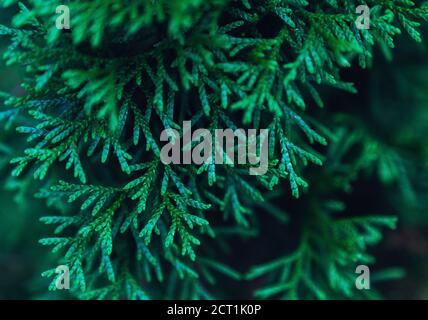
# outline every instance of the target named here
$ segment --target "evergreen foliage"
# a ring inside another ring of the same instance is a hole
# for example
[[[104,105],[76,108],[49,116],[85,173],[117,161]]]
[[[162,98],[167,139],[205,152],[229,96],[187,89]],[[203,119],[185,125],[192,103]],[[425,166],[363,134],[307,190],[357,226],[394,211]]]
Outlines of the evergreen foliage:
[[[71,11],[71,32],[55,29],[57,1],[45,0],[14,1],[2,0],[3,7],[20,6],[11,26],[0,25],[0,36],[8,38],[9,46],[3,56],[7,64],[25,66],[24,96],[2,93],[0,119],[9,127],[26,136],[25,145],[4,156],[13,164],[12,180],[26,190],[33,179],[40,180],[36,197],[44,199],[56,214],[39,217],[42,222],[52,226],[53,234],[39,241],[61,257],[42,275],[51,279],[50,289],[55,290],[55,265],[64,264],[70,267],[73,297],[88,299],[213,298],[231,297],[221,286],[226,277],[239,282],[254,281],[254,297],[308,299],[379,297],[376,291],[355,290],[355,267],[360,264],[372,265],[374,258],[367,249],[381,240],[383,229],[395,227],[397,218],[386,212],[349,215],[339,193],[352,191],[353,184],[363,172],[377,169],[381,183],[399,182],[401,186],[406,183],[399,154],[384,144],[358,121],[358,109],[347,115],[332,112],[325,100],[332,91],[357,93],[354,84],[341,78],[341,71],[357,64],[363,69],[372,67],[375,50],[379,47],[386,58],[390,58],[398,35],[405,33],[417,42],[422,42],[419,26],[428,16],[428,5],[411,0],[335,0],[319,1],[293,0],[134,0],[128,1],[106,0],[64,1]],[[184,120],[191,120],[194,128],[270,128],[269,169],[264,176],[250,176],[246,165],[166,165],[160,161],[160,131],[169,128],[180,130]],[[230,256],[234,239],[269,237],[269,231],[263,229],[266,219],[286,230],[286,224],[293,225],[294,234],[282,234],[283,250],[244,271]],[[366,3],[371,9],[371,29],[357,30],[355,7]],[[393,278],[401,273],[387,270],[377,276]],[[301,211],[294,215],[293,205],[301,202]],[[33,201],[28,194],[25,201]]]

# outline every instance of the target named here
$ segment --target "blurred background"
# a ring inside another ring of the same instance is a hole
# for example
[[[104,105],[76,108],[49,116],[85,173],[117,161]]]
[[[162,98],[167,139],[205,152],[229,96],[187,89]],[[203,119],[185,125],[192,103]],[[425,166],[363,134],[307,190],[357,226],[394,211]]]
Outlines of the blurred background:
[[[45,225],[39,222],[40,215],[49,212],[42,201],[33,197],[37,190],[29,183],[23,183],[22,177],[18,179],[10,176],[11,167],[9,163],[10,159],[15,156],[22,150],[21,145],[26,140],[16,134],[15,128],[2,121],[2,130],[0,130],[0,262],[0,299],[8,299],[55,298],[57,294],[48,292],[46,279],[42,278],[40,274],[47,269],[55,257],[38,243],[38,239],[49,233]],[[15,66],[6,66],[3,60],[0,60],[0,93],[11,93],[17,96],[25,94],[19,85],[25,71]],[[7,9],[1,8],[0,13],[0,24],[10,25],[10,20],[15,12],[14,8]],[[0,53],[2,54],[7,45],[7,39],[0,37]],[[0,104],[0,112],[5,110],[4,106]]]

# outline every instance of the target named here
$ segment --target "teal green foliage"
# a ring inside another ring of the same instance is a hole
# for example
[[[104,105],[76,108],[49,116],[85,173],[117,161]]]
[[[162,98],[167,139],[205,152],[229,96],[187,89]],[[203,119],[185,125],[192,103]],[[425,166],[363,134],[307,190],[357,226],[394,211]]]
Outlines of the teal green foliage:
[[[317,299],[338,298],[343,297],[350,298],[355,297],[355,273],[352,267],[358,261],[366,265],[373,263],[373,258],[366,253],[366,247],[377,243],[381,238],[381,234],[378,228],[382,226],[395,228],[396,218],[384,216],[380,217],[371,216],[367,217],[320,221],[315,221],[327,228],[325,229],[316,228],[304,230],[301,241],[297,249],[289,255],[260,266],[255,266],[249,272],[246,278],[251,279],[264,275],[272,279],[272,285],[258,289],[255,293],[256,297],[263,298],[269,298],[278,295],[285,299],[298,299],[302,291],[306,297]],[[363,292],[370,297],[374,293],[368,292]],[[321,215],[325,212],[321,212],[319,219],[327,219]]]
[[[71,32],[56,30],[55,25],[57,0],[32,0],[19,4],[20,12],[13,19],[12,26],[0,26],[0,36],[8,38],[9,46],[3,56],[8,65],[18,64],[25,67],[26,76],[22,85],[24,96],[0,95],[3,104],[0,119],[28,137],[22,153],[14,155],[12,175],[26,181],[32,178],[42,180],[37,197],[45,199],[57,215],[41,217],[41,221],[54,227],[54,235],[39,241],[61,255],[57,263],[69,265],[73,296],[85,299],[205,298],[228,297],[219,284],[223,276],[242,282],[261,278],[254,293],[259,298],[335,298],[378,297],[377,293],[356,292],[354,282],[356,265],[375,263],[367,247],[380,241],[383,227],[394,228],[396,218],[388,216],[339,216],[346,208],[343,202],[333,199],[338,191],[350,191],[353,183],[362,171],[378,166],[381,181],[400,179],[394,163],[394,152],[383,152],[384,147],[364,130],[352,130],[353,125],[346,116],[316,117],[318,113],[329,114],[329,106],[322,100],[327,89],[357,93],[353,83],[341,79],[340,72],[355,62],[362,68],[371,68],[375,49],[380,48],[388,59],[398,34],[406,33],[417,42],[421,42],[420,23],[428,18],[428,6],[407,0],[332,0],[328,1],[282,0],[211,0],[144,0],[120,1],[114,0],[66,1],[71,13]],[[250,176],[245,165],[165,165],[160,160],[160,131],[169,128],[180,130],[182,121],[191,119],[195,128],[270,128],[269,169],[264,176]],[[244,239],[258,233],[261,220],[272,219],[283,225],[291,219],[276,201],[310,201],[305,212],[297,246],[292,250],[276,253],[272,261],[239,272],[227,264],[231,233]],[[371,8],[371,30],[357,30],[355,8],[363,2]],[[363,150],[352,160],[343,159],[354,145],[361,145]],[[55,269],[42,273],[52,279],[50,289],[55,290]],[[314,193],[322,182],[329,180],[328,192]],[[306,174],[311,171],[320,172],[318,181]],[[298,198],[306,193],[310,199],[290,200],[288,194]],[[16,5],[16,1],[2,1],[3,6]]]

